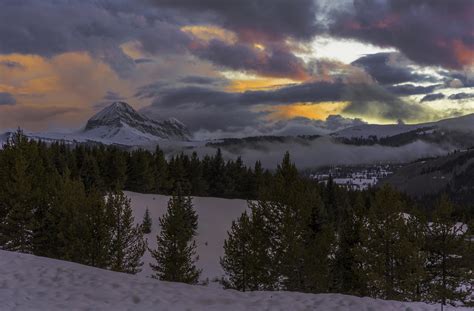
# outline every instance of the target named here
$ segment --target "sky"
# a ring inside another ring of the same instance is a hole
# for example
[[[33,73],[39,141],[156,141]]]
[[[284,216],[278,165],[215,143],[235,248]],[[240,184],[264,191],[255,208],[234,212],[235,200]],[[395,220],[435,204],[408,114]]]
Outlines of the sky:
[[[90,116],[114,101],[125,101],[148,116],[158,119],[175,117],[185,123],[198,138],[307,134],[365,123],[417,123],[474,113],[474,1],[468,0],[194,0],[1,0],[0,5],[0,130],[20,127],[34,131],[72,130],[81,128]]]

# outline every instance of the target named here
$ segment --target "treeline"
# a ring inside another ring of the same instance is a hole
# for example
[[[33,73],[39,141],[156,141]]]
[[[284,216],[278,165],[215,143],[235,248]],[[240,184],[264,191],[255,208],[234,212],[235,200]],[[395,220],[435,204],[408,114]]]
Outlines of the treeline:
[[[118,183],[111,187],[113,181],[117,182],[122,175],[108,175],[109,186],[99,180],[98,167],[94,163],[94,157],[81,153],[86,149],[80,148],[76,151],[69,150],[63,145],[54,145],[50,147],[42,143],[28,140],[22,133],[18,131],[0,152],[0,249],[31,254],[79,263],[109,270],[134,274],[140,272],[143,264],[142,258],[148,246],[144,234],[150,233],[153,221],[147,211],[141,224],[134,219],[130,200],[122,192]],[[197,283],[200,271],[194,267],[196,245],[193,240],[197,229],[197,216],[192,208],[191,198],[185,194],[178,183],[175,193],[170,200],[167,213],[159,220],[162,230],[157,236],[158,244],[157,250],[148,249],[157,263],[151,264],[154,277],[164,280]],[[74,174],[72,170],[78,166],[66,163],[76,163],[75,152],[84,156],[81,160],[84,164]],[[90,152],[99,152],[98,148]]]
[[[227,287],[243,291],[264,290],[282,290],[317,293],[337,292],[353,295],[396,300],[450,303],[463,302],[467,303],[474,287],[474,245],[472,227],[459,222],[453,217],[454,207],[444,198],[440,199],[436,209],[428,218],[418,212],[417,208],[389,186],[366,192],[348,192],[329,182],[326,186],[319,186],[301,178],[287,154],[276,172],[272,183],[265,187],[259,200],[249,203],[249,210],[234,222],[224,245],[225,255],[220,262],[227,274],[223,281]]]
[[[50,150],[45,145],[28,140],[19,131],[8,144],[4,145],[0,153],[0,249],[15,251],[82,263],[88,265],[122,272],[135,273],[141,270],[141,259],[147,247],[140,226],[134,224],[130,202],[121,192],[110,192],[105,198],[105,193],[93,187],[86,187],[80,179],[72,177],[67,169],[60,173],[49,155]]]
[[[238,198],[249,199],[257,197],[260,185],[265,184],[271,175],[268,171],[263,169],[261,163],[257,161],[253,168],[247,168],[239,157],[235,160],[225,161],[220,150],[216,150],[216,155],[199,158],[196,153],[188,155],[182,153],[166,159],[164,153],[158,146],[154,152],[141,149],[135,150],[130,152],[113,146],[90,146],[82,144],[73,148],[63,143],[57,143],[47,144],[39,142],[31,142],[35,147],[39,160],[47,169],[54,170],[61,176],[69,176],[73,179],[81,180],[87,190],[94,188],[101,192],[112,191],[119,189],[147,193],[153,193],[171,195],[179,183],[183,191],[195,196],[214,196],[228,198]]]

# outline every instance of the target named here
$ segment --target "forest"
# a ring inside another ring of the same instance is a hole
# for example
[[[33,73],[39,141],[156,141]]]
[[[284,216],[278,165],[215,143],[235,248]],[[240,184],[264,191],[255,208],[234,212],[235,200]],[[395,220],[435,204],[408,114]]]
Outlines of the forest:
[[[72,261],[96,267],[134,274],[140,271],[143,264],[141,258],[148,248],[144,235],[153,221],[158,221],[162,229],[157,238],[157,249],[149,249],[155,261],[152,265],[155,279],[198,284],[200,271],[195,266],[197,256],[194,238],[199,224],[192,202],[192,196],[209,196],[248,199],[249,210],[233,222],[225,242],[221,264],[226,274],[221,281],[224,287],[242,291],[281,290],[314,293],[339,293],[395,300],[469,304],[474,285],[474,227],[472,214],[455,208],[447,196],[440,196],[432,208],[420,208],[418,203],[388,186],[355,192],[336,186],[331,180],[322,185],[301,175],[287,152],[275,171],[264,170],[258,161],[253,168],[245,167],[241,159],[225,161],[219,149],[215,155],[200,159],[196,154],[180,154],[167,158],[157,146],[155,152],[143,150],[126,151],[112,146],[70,146],[59,143],[48,144],[29,140],[19,130],[0,152],[0,249]],[[167,212],[162,218],[134,221],[129,199],[123,194],[123,190],[171,195]]]

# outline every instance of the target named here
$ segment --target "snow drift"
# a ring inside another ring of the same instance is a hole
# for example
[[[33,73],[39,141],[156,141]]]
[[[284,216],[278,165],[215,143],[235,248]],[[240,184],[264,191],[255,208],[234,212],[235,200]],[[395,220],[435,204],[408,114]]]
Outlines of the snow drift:
[[[177,283],[163,282],[149,278],[108,271],[72,263],[29,255],[0,251],[0,310],[168,310],[283,310],[309,310],[332,311],[356,310],[361,311],[377,310],[392,311],[432,311],[439,310],[439,306],[417,303],[386,301],[368,298],[361,298],[337,294],[310,294],[283,292],[249,292],[245,293],[203,286],[194,286]],[[455,308],[449,307],[445,310],[469,310],[465,308]]]

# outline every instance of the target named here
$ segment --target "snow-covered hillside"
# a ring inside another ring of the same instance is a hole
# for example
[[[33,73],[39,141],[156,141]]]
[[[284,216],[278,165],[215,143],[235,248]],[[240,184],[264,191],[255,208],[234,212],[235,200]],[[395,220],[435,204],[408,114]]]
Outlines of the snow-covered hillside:
[[[331,136],[345,138],[367,138],[371,136],[375,136],[379,138],[389,137],[417,130],[418,129],[442,129],[446,130],[469,131],[469,132],[474,131],[474,114],[470,114],[464,116],[446,119],[434,122],[415,124],[389,124],[385,125],[373,124],[367,124],[351,127],[332,133]]]
[[[163,282],[149,278],[108,271],[68,262],[22,254],[0,251],[0,309],[5,311],[16,310],[22,311],[27,310],[148,310],[203,310],[207,311],[234,310],[277,310],[354,311],[431,311],[440,310],[440,306],[421,303],[415,303],[388,301],[334,294],[309,294],[285,292],[249,292],[245,293],[204,286],[195,286],[178,283]],[[448,307],[444,310],[468,310],[470,309]]]
[[[232,221],[236,219],[245,211],[247,204],[245,200],[196,197],[193,199],[194,207],[199,217],[199,223],[197,241],[197,250],[199,257],[197,267],[203,270],[201,276],[202,281],[208,280],[212,281],[223,276],[223,271],[218,260],[224,254],[223,249],[224,241],[227,236],[227,232],[230,228]],[[160,229],[158,222],[158,218],[166,212],[169,197],[160,195],[148,194],[142,194],[131,192],[124,192],[130,198],[136,222],[141,222],[147,207],[153,220],[152,232],[146,236],[148,240],[149,247],[153,249],[156,248],[156,236]],[[152,259],[150,253],[147,251],[144,256],[144,263],[143,270],[140,274],[146,276],[150,276],[152,272],[149,264]]]

